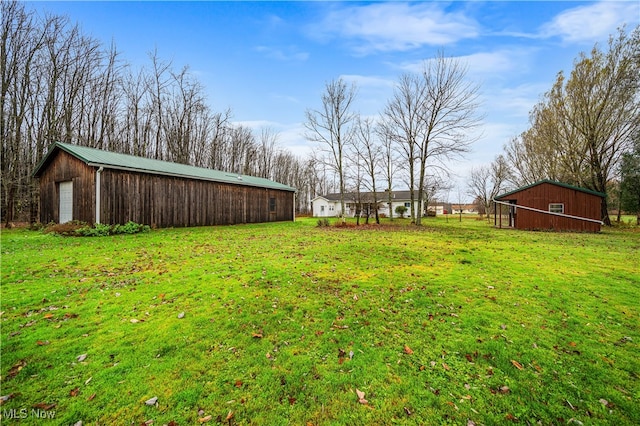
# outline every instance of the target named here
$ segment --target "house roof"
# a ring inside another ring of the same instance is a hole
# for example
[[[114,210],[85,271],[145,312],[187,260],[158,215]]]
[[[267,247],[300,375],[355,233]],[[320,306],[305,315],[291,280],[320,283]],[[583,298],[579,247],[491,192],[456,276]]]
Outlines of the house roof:
[[[394,201],[410,201],[411,195],[411,191],[407,190],[402,191],[391,191],[392,199]],[[323,198],[329,201],[340,201],[340,193],[331,193],[315,197],[318,198]],[[362,201],[368,201],[373,202],[373,192],[360,192],[359,196]],[[358,194],[353,192],[344,193],[345,202],[352,202],[358,198]],[[388,201],[388,193],[386,190],[381,192],[376,192],[377,197],[376,197],[379,202],[383,202]],[[418,190],[414,190],[414,195],[417,200],[418,194]]]
[[[524,186],[512,191],[496,196],[494,199],[498,200],[503,199],[514,194],[533,187],[546,183],[561,187],[578,191],[597,196],[602,197],[606,197],[606,194],[599,192],[563,183],[551,180],[545,179],[529,185]]]
[[[38,177],[52,159],[56,151],[61,150],[67,152],[90,166],[144,173],[211,181],[225,183],[290,191],[295,191],[295,188],[273,181],[268,179],[219,171],[211,169],[198,167],[118,153],[65,143],[57,142],[49,148],[48,152],[34,170],[33,176]]]

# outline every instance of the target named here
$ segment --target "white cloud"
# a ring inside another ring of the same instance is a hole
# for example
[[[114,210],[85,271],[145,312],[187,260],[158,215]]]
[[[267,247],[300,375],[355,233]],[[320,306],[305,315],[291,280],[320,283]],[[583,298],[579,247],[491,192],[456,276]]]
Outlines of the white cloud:
[[[311,28],[314,36],[330,39],[337,37],[353,41],[352,47],[360,54],[389,51],[405,51],[426,45],[437,46],[447,45],[463,39],[474,38],[479,35],[479,26],[474,20],[459,12],[448,12],[444,10],[443,4],[423,3],[410,4],[402,3],[375,3],[362,6],[350,6],[329,12],[321,22]]]
[[[550,22],[541,27],[541,35],[545,37],[560,37],[567,42],[590,42],[605,39],[619,27],[626,23],[635,27],[640,21],[640,3],[636,1],[625,2],[613,1],[602,1],[597,3],[570,9],[559,14]]]
[[[499,76],[527,70],[531,59],[531,49],[523,48],[513,49],[504,49],[491,52],[479,52],[453,58],[459,61],[461,65],[468,66],[468,76],[472,77]],[[405,72],[419,73],[424,69],[425,60],[404,62],[397,65],[389,64]]]
[[[358,88],[366,87],[373,88],[391,88],[395,86],[395,81],[387,78],[373,76],[353,75],[341,75],[340,77],[346,82],[355,83]]]

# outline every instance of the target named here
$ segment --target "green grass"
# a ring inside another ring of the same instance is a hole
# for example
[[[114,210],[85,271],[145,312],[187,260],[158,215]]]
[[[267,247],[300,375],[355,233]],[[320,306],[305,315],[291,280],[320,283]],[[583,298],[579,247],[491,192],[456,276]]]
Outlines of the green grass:
[[[24,230],[2,230],[1,337],[2,341],[1,394],[12,396],[1,406],[3,425],[25,409],[21,424],[41,424],[32,409],[55,411],[55,424],[139,424],[150,419],[156,424],[197,424],[211,416],[210,424],[359,424],[500,424],[510,420],[526,424],[556,424],[577,421],[587,424],[640,424],[640,229],[632,227],[608,229],[599,234],[528,232],[494,229],[483,221],[430,218],[418,229],[396,219],[394,227],[320,228],[312,218],[287,223],[158,230],[146,234],[92,238],[63,237]],[[359,404],[356,389],[364,392],[368,404]],[[144,405],[151,397],[159,397],[157,406]]]

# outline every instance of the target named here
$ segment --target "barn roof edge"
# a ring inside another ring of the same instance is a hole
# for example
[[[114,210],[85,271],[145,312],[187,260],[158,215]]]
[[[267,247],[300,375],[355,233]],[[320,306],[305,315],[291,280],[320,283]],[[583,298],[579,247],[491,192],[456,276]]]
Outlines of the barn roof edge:
[[[588,189],[579,187],[564,183],[548,179],[544,179],[528,185],[523,186],[514,190],[494,197],[495,200],[499,200],[503,198],[533,187],[546,183],[562,187],[569,189],[575,190],[589,194],[599,196],[605,198],[606,194]]]
[[[296,188],[268,179],[205,168],[136,156],[60,142],[56,143],[50,146],[47,153],[34,169],[32,176],[37,177],[57,148],[79,159],[90,166],[99,167],[143,173],[147,173],[186,178],[257,187],[296,192]]]

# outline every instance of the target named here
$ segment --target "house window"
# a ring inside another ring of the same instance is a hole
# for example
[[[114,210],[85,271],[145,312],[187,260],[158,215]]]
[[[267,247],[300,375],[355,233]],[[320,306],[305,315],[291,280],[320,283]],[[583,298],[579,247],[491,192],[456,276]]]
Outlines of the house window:
[[[549,212],[553,213],[557,213],[564,214],[564,204],[562,203],[550,203],[549,206]]]
[[[405,202],[404,205],[404,207],[409,208],[411,207],[411,203],[409,202]]]
[[[325,206],[323,205],[321,206],[320,207],[320,211],[323,212],[325,211]]]
[[[276,198],[272,197],[269,200],[269,208],[270,212],[275,212],[276,210]]]

